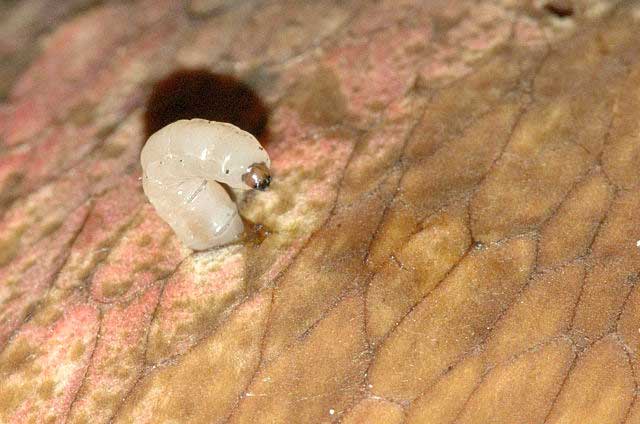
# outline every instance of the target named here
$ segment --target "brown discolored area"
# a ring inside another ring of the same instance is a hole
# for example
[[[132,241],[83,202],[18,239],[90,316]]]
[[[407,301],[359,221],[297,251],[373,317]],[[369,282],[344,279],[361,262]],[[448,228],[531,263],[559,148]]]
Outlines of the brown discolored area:
[[[640,357],[640,171],[640,3],[636,0],[518,2],[428,1],[231,1],[105,0],[56,27],[23,57],[35,58],[15,80],[0,110],[0,421],[92,423],[258,422],[279,423],[640,423],[637,374]],[[195,117],[230,121],[261,136],[268,113],[273,177],[269,191],[238,196],[242,218],[264,226],[236,244],[198,253],[185,249],[147,203],[139,183],[139,148],[147,133],[176,119]],[[33,32],[1,18],[22,39],[2,38],[0,56],[11,56]],[[0,6],[38,20],[44,7],[27,0]],[[74,10],[83,0],[60,0],[61,10]],[[0,76],[18,73],[1,64]]]
[[[640,176],[637,170],[637,165],[640,158],[640,123],[634,117],[634,113],[640,106],[640,95],[638,91],[640,86],[640,69],[634,68],[622,83],[621,88],[626,94],[617,99],[616,107],[618,112],[614,118],[610,132],[609,148],[603,152],[602,162],[607,174],[617,186],[626,189],[636,188],[640,183]]]
[[[379,229],[379,235],[372,246],[370,259],[376,267],[402,245],[418,230],[420,222],[452,203],[463,199],[465,205],[469,194],[473,193],[500,154],[520,113],[520,106],[496,95],[487,83],[490,75],[495,75],[496,66],[505,65],[503,57],[498,57],[473,76],[469,84],[478,84],[481,90],[487,90],[487,96],[457,85],[437,96],[432,106],[428,106],[407,141],[404,159],[407,163],[396,194]],[[463,114],[463,119],[456,119],[450,127],[446,117],[459,101],[463,108],[481,102],[471,118]],[[508,85],[514,84],[514,75],[507,71],[497,83]]]
[[[580,261],[569,265],[533,276],[527,286],[520,295],[520,300],[512,305],[502,317],[495,330],[486,343],[486,357],[492,363],[502,363],[514,356],[530,349],[534,349],[550,340],[560,337],[570,329],[576,305],[585,276],[584,266]]]
[[[348,117],[347,104],[339,85],[339,80],[332,69],[324,67],[320,67],[305,78],[301,79],[290,94],[285,100],[288,106],[296,110],[309,123],[323,127],[328,127],[339,125],[342,121]]]
[[[0,358],[2,365],[0,369],[0,374],[5,382],[0,390],[0,410],[2,413],[1,417],[6,420],[10,412],[16,409],[20,404],[22,399],[26,396],[30,395],[36,388],[34,383],[29,381],[39,370],[37,365],[33,363],[41,352],[38,348],[30,345],[25,339],[17,341],[11,348],[5,350]],[[6,383],[8,376],[18,373],[19,373],[27,378],[20,384],[9,385]]]
[[[30,345],[27,340],[22,339],[19,340],[8,349],[3,352],[3,356],[2,367],[0,371],[4,376],[12,374],[23,368],[28,366],[36,357],[39,352],[38,348]]]

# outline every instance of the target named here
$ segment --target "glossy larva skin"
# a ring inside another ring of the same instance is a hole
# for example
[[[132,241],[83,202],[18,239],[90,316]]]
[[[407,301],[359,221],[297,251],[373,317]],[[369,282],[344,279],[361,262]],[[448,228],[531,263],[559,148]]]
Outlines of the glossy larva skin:
[[[230,124],[197,119],[176,121],[153,134],[147,141],[141,152],[141,163],[143,171],[143,190],[157,212],[173,229],[182,242],[192,249],[203,250],[235,241],[244,229],[236,206],[219,182],[224,183],[235,189],[244,190],[252,189],[242,180],[252,165],[263,163],[269,168],[270,160],[266,152],[252,135]]]

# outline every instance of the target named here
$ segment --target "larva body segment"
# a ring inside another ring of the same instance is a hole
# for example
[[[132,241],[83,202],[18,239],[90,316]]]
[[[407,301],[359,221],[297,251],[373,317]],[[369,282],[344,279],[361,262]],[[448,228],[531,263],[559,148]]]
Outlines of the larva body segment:
[[[264,173],[270,165],[270,160],[266,152],[252,135],[230,124],[197,119],[176,121],[153,134],[147,141],[141,152],[141,163],[143,171],[143,189],[156,211],[173,229],[182,242],[192,249],[203,250],[234,241],[243,232],[243,225],[236,206],[219,182],[224,183],[235,189],[246,190],[253,188],[266,188],[271,177]],[[247,181],[257,181],[262,183],[249,185]],[[261,170],[260,177],[256,176],[256,170]]]

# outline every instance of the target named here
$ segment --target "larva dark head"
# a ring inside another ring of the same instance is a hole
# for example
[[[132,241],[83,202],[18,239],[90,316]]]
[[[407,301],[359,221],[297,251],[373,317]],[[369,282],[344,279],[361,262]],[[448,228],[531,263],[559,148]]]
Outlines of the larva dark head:
[[[268,168],[265,163],[261,162],[262,163],[253,164],[249,167],[247,171],[242,177],[243,182],[248,186],[253,189],[257,189],[262,191],[266,190],[269,186],[271,182],[271,177],[270,172]]]

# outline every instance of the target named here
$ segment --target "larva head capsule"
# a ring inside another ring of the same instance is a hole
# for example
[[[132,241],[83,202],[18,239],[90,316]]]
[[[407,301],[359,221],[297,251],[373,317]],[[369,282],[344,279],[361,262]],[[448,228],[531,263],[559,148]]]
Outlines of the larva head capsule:
[[[261,162],[262,163],[254,163],[248,168],[246,173],[242,175],[242,179],[244,183],[248,186],[253,189],[257,189],[262,191],[266,190],[269,186],[271,182],[271,177],[269,169],[265,163]]]

